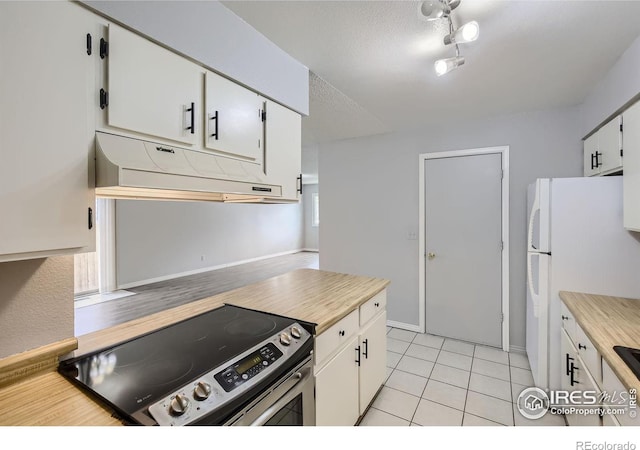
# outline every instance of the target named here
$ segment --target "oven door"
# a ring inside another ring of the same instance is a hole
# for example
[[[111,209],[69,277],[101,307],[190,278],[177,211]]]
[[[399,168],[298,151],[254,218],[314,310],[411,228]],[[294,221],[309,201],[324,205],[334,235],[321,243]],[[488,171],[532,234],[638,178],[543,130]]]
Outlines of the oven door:
[[[315,414],[314,381],[311,359],[309,358],[295,368],[282,378],[255,401],[227,422],[226,425],[238,426],[242,425],[247,426],[302,426],[315,425]]]

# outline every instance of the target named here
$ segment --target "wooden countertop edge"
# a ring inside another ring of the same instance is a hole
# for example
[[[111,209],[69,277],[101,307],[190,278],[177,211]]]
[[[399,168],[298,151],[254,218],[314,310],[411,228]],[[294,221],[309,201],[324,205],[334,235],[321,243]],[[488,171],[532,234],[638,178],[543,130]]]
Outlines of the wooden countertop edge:
[[[59,358],[75,350],[78,346],[78,340],[75,338],[69,338],[17,354],[0,359],[0,388],[21,380],[41,373],[47,371],[55,370],[59,362]]]
[[[357,308],[358,308],[364,304],[372,298],[387,288],[391,281],[385,280],[381,280],[381,286],[376,287],[372,292],[365,295],[354,303],[346,307],[344,311],[338,314],[334,315],[331,319],[320,324],[316,324],[316,335],[318,335],[325,331],[345,317]]]
[[[559,293],[560,297],[574,317],[576,321],[593,344],[619,379],[627,389],[640,389],[640,381],[618,354],[611,348],[605,346],[594,332],[592,323],[583,316],[582,312],[576,307],[575,302],[580,301],[579,298],[593,299],[596,297],[609,297],[607,296],[577,292],[561,291]],[[615,345],[623,345],[640,347],[640,345],[631,343],[621,342]],[[640,301],[635,299],[614,297],[609,298],[633,301]],[[640,309],[640,302],[638,306]]]

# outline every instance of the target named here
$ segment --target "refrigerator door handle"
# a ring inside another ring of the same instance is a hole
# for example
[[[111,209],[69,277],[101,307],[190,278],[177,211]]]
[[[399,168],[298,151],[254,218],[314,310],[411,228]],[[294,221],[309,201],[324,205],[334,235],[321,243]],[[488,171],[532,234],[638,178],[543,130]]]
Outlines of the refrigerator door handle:
[[[536,183],[536,187],[535,192],[533,204],[530,213],[528,231],[528,240],[527,245],[529,251],[534,251],[538,250],[533,244],[533,231],[534,233],[533,227],[536,214],[540,212],[539,187],[539,183]]]
[[[533,286],[532,267],[533,263],[532,260],[534,256],[540,256],[533,253],[528,253],[527,263],[528,283],[527,283],[529,287],[533,305],[533,311],[534,317],[539,318],[539,301],[540,297],[539,293],[536,293]]]

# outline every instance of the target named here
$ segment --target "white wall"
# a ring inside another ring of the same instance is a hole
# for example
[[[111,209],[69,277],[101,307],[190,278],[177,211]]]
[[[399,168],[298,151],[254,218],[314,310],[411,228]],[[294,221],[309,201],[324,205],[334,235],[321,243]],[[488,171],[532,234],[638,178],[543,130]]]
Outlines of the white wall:
[[[12,355],[69,338],[74,336],[73,275],[73,256],[62,256],[52,258],[0,263],[0,358]]]
[[[462,123],[454,121],[447,127],[425,127],[419,131],[355,139],[319,145],[319,175],[322,188],[322,225],[320,229],[320,269],[380,277],[392,280],[388,292],[388,320],[418,326],[418,240],[408,240],[408,233],[418,233],[418,213],[419,153],[509,145],[510,149],[510,312],[510,345],[525,347],[526,231],[526,186],[536,178],[578,176],[582,175],[582,146],[577,107],[561,110],[526,113]]]
[[[217,1],[190,0],[172,1],[83,1],[82,3],[116,21],[135,29],[146,36],[198,61],[214,70],[223,74],[304,115],[309,114],[309,72],[307,68],[285,52]]]
[[[319,250],[319,226],[312,226],[312,208],[313,210],[312,194],[319,193],[318,184],[305,184],[303,187],[303,197],[302,201],[304,220],[304,248],[310,250]]]
[[[582,105],[581,137],[585,136],[620,108],[640,94],[640,38],[639,36],[624,53],[612,68],[585,100]]]
[[[116,204],[116,252],[118,285],[136,285],[150,280],[203,270],[209,268],[286,252],[300,250],[303,246],[303,221],[301,204],[244,204],[193,202],[178,202],[118,200]]]

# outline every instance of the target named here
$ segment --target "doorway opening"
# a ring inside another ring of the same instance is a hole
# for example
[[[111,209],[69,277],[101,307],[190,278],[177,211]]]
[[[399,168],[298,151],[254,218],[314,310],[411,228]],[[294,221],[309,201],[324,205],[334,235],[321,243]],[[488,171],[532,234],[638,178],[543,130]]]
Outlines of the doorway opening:
[[[429,153],[419,155],[419,320],[420,330],[424,332],[509,350],[509,146]]]

